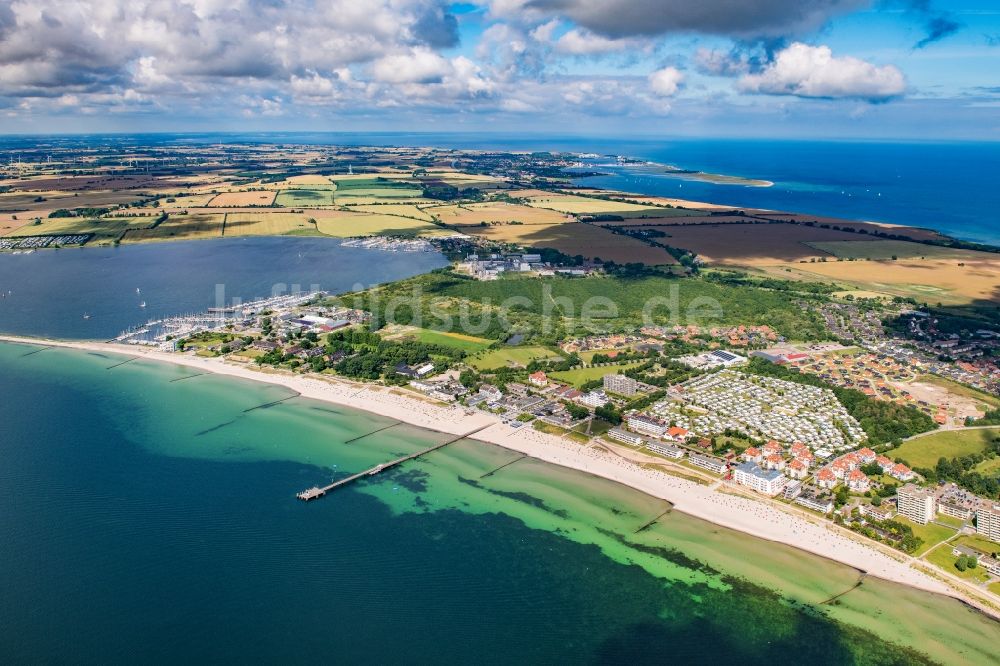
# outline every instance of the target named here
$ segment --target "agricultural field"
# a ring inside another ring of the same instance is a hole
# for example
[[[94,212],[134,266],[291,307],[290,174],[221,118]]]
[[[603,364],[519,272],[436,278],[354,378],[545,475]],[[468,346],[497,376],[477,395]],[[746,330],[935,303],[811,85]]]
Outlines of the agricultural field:
[[[265,236],[292,235],[318,235],[317,226],[308,222],[311,216],[307,214],[271,212],[263,213],[253,213],[240,212],[226,214],[223,235],[227,236]]]
[[[888,452],[888,456],[904,460],[913,467],[933,468],[942,456],[948,459],[985,451],[988,443],[1000,435],[1000,427],[994,428],[963,430],[957,430],[933,432],[904,442],[901,446]]]
[[[317,229],[321,234],[337,237],[346,237],[376,235],[405,236],[428,235],[437,235],[443,232],[441,228],[424,221],[392,215],[360,213],[341,211],[316,211]]]
[[[42,219],[40,224],[36,225],[32,223],[13,231],[9,236],[63,235],[81,234],[96,234],[90,243],[95,244],[112,241],[118,238],[129,229],[140,229],[148,226],[153,223],[156,217],[111,217],[107,218],[48,218]]]
[[[846,241],[824,241],[807,243],[812,247],[840,258],[853,259],[889,260],[894,257],[901,258],[951,257],[961,256],[962,251],[948,248],[907,241],[885,240],[848,240]]]
[[[188,208],[195,208],[206,207],[212,199],[219,195],[210,193],[201,193],[197,194],[185,194],[181,196],[167,197],[174,200],[172,201],[165,199],[160,201],[162,209],[169,210],[178,210]]]
[[[380,177],[370,178],[360,178],[336,179],[336,198],[342,203],[350,203],[351,199],[359,198],[388,199],[409,199],[422,197],[423,192],[422,188],[414,184],[401,182]]]
[[[428,207],[424,209],[426,213],[436,216],[442,223],[454,226],[477,226],[484,222],[489,224],[519,222],[525,225],[549,225],[575,221],[573,217],[551,210],[504,202],[492,202]]]
[[[104,207],[115,207],[121,204],[130,204],[146,197],[134,192],[92,191],[77,192],[37,191],[35,192],[18,192],[0,193],[0,210],[15,212],[22,212],[25,217],[35,215],[45,217],[49,212],[60,209]]]
[[[281,190],[277,195],[274,202],[276,206],[289,207],[304,207],[327,206],[333,205],[334,201],[334,189],[302,189],[291,189]]]
[[[540,346],[512,346],[489,350],[467,360],[469,364],[479,370],[488,370],[510,366],[526,366],[533,360],[558,360],[562,357],[550,349]]]
[[[620,373],[625,370],[638,366],[639,362],[614,365],[609,365],[602,367],[577,368],[572,370],[550,373],[551,378],[574,386],[579,387],[588,382],[600,379],[605,375],[610,374]]]
[[[826,253],[815,249],[806,243],[815,241],[851,239],[857,236],[853,233],[789,224],[699,224],[652,227],[668,235],[656,240],[671,246],[693,251],[708,263],[723,265],[769,265],[808,260],[813,258],[830,257]]]
[[[598,258],[619,263],[642,262],[651,265],[673,265],[677,262],[665,249],[651,246],[639,240],[627,236],[614,234],[606,229],[573,221],[569,223],[546,225],[505,225],[481,227],[472,227],[462,230],[467,233],[495,241],[511,243],[538,248],[553,248],[571,256],[581,255],[588,258]]]
[[[349,205],[350,210],[385,215],[396,215],[402,217],[407,217],[430,222],[432,219],[431,215],[418,205],[412,204],[393,203],[391,204],[359,205]]]
[[[260,191],[236,192],[227,192],[219,194],[213,198],[206,204],[210,207],[234,207],[257,206],[271,206],[274,202],[277,193],[275,191],[259,190]]]
[[[200,213],[184,215],[172,215],[165,221],[153,229],[128,230],[121,241],[128,243],[177,240],[188,240],[221,237],[224,215]]]
[[[963,259],[902,259],[895,261],[839,261],[802,265],[788,266],[789,270],[808,280],[833,280],[854,285],[866,290],[913,298],[924,303],[950,305],[965,305],[975,302],[1000,302],[1000,256],[982,252],[963,251]]]
[[[587,214],[616,213],[646,213],[650,215],[657,215],[663,209],[655,208],[649,208],[639,205],[588,197],[555,193],[544,192],[540,195],[529,197],[528,202],[529,206],[554,210],[565,213],[586,215]]]
[[[622,220],[596,220],[592,223],[601,226],[648,227],[693,225],[700,224],[748,224],[748,218],[744,216],[732,215],[707,215],[702,211],[675,209],[657,209],[655,213],[649,212],[627,216],[621,216]]]

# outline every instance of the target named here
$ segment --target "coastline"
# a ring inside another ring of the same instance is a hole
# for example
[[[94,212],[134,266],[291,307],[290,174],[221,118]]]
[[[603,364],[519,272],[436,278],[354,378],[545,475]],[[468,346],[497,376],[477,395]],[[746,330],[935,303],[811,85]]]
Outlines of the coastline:
[[[758,538],[781,543],[851,567],[865,574],[935,594],[950,596],[1000,621],[1000,610],[913,566],[914,559],[866,543],[826,521],[810,520],[797,511],[782,510],[769,503],[731,492],[721,483],[708,487],[670,474],[638,466],[615,455],[528,428],[511,429],[494,416],[480,412],[469,412],[457,405],[447,406],[400,389],[363,384],[333,377],[258,370],[251,366],[217,359],[169,353],[147,348],[93,341],[70,341],[0,335],[0,342],[64,348],[90,352],[108,352],[186,367],[225,376],[282,386],[306,398],[370,412],[429,430],[458,435],[486,427],[470,439],[497,445],[543,461],[602,477],[671,503],[674,509],[693,517]]]

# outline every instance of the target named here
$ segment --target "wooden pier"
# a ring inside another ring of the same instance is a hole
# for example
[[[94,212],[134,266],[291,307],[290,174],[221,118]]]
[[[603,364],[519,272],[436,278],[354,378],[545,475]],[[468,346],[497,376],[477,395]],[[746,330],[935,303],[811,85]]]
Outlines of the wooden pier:
[[[306,502],[321,498],[331,491],[366,477],[374,476],[384,471],[442,448],[457,441],[471,436],[493,425],[489,424],[464,434],[427,448],[391,461],[377,465],[371,468],[344,478],[322,487],[313,487],[296,494],[297,498]]]

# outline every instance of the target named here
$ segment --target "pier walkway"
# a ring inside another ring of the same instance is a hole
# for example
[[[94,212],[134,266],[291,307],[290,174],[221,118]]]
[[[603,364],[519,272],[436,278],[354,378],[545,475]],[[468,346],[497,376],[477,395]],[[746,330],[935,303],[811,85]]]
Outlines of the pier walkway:
[[[336,489],[367,477],[374,476],[384,471],[442,448],[457,441],[467,438],[493,425],[488,424],[467,433],[460,435],[441,443],[391,461],[377,465],[371,468],[339,480],[322,487],[313,487],[301,492],[295,496],[302,501],[309,501],[317,499]]]

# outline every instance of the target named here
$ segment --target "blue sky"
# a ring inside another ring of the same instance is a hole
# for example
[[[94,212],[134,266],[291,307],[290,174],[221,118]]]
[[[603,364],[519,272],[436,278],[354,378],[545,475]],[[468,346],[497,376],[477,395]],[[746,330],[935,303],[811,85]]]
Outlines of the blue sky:
[[[836,138],[1000,139],[1000,4],[978,0],[769,0],[755,3],[715,0],[476,0],[459,4],[426,0],[11,0],[0,5],[0,132],[267,130],[499,131],[503,132]]]

